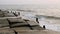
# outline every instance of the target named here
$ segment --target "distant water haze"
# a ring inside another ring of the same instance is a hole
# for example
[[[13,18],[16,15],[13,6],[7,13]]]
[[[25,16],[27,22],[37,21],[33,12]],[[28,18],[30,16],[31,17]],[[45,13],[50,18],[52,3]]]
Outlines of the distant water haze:
[[[52,16],[60,17],[60,5],[50,4],[46,5],[40,4],[42,5],[36,4],[22,4],[20,5],[0,5],[0,9],[17,9],[28,10],[32,10],[36,12],[37,12],[38,15],[46,15],[49,16],[47,15]]]

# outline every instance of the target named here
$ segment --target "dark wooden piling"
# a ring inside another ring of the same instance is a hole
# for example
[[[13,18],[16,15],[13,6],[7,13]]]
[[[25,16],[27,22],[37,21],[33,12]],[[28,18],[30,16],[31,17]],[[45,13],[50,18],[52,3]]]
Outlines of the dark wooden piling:
[[[46,29],[45,25],[43,25],[43,28]]]
[[[39,23],[38,18],[36,18],[36,22]]]

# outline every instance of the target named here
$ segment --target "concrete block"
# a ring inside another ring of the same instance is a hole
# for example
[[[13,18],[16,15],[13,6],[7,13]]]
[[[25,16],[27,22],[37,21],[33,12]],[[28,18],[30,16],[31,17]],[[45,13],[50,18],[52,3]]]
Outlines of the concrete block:
[[[37,22],[33,21],[27,21],[27,23],[31,26],[39,25]]]
[[[8,27],[9,25],[9,21],[8,23],[7,19],[1,18],[0,21],[0,27]]]
[[[18,18],[8,18],[9,22],[14,23],[15,22],[19,23],[20,22],[26,22],[22,19]]]
[[[14,34],[16,33],[12,30],[7,28],[0,28],[0,34]]]
[[[22,27],[12,28],[13,29],[17,32],[23,30],[31,30],[29,27],[25,26],[26,27]]]

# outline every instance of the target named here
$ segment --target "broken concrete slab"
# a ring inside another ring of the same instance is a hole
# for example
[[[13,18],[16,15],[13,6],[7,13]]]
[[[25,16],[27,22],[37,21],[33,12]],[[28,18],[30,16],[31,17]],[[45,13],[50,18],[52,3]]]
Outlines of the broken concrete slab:
[[[12,28],[13,29],[17,32],[17,31],[24,30],[31,30],[30,27],[26,26],[22,27]]]
[[[0,18],[0,27],[9,27],[9,22],[6,20],[8,19]]]
[[[33,30],[42,30],[45,29],[40,26],[39,25],[37,22],[33,21],[27,21],[27,22],[30,26],[32,29]]]
[[[16,33],[12,30],[8,28],[0,28],[0,34],[14,34]]]
[[[29,31],[23,30],[17,31],[18,33],[19,34],[60,34],[60,32],[58,32],[50,30],[39,30],[41,31],[35,30],[27,30]]]
[[[3,11],[4,15],[5,14],[9,13],[9,11]]]
[[[35,30],[37,31],[33,30],[27,30],[29,31],[23,30],[25,31],[21,30],[23,31],[18,31],[18,34],[41,34],[39,32],[41,31]]]
[[[19,23],[11,24],[11,27],[21,27],[28,26],[28,23],[24,22],[25,23]]]
[[[39,25],[37,22],[33,21],[27,21],[27,23],[31,26]]]
[[[34,30],[43,30],[45,29],[38,25],[36,26],[32,26],[30,27]]]
[[[12,13],[7,13],[3,15],[6,17],[14,17],[16,16]]]
[[[8,18],[9,22],[14,23],[15,22],[20,23],[21,22],[25,22],[23,19],[19,18]]]

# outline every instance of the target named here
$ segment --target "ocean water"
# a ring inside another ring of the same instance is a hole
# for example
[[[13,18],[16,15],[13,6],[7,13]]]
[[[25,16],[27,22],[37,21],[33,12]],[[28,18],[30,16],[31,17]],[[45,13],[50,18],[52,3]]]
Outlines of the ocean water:
[[[35,20],[36,18],[34,18],[39,16],[35,16],[36,14],[40,15],[40,13],[46,13],[47,15],[55,15],[56,16],[56,14],[59,14],[58,16],[60,15],[59,13],[60,13],[60,8],[59,5],[58,6],[57,5],[0,5],[0,9],[5,9],[5,10],[16,10],[19,9],[19,10],[22,9],[22,10],[31,10],[31,11],[27,12],[26,11],[21,12],[21,15],[23,18],[28,18],[28,19]],[[46,29],[54,30],[54,31],[59,31],[60,32],[60,24],[59,23],[60,22],[59,19],[58,20],[56,20],[55,19],[53,20],[53,19],[49,19],[49,21],[46,21],[46,18],[43,17],[43,18],[41,18],[39,17],[39,25],[42,27],[43,27],[44,24],[46,26]],[[57,24],[50,24],[50,23],[57,23]],[[55,22],[55,21],[57,21]],[[32,11],[32,12],[31,12]],[[38,13],[39,13],[39,14]],[[55,20],[55,21],[54,21]],[[59,21],[59,22],[58,21]],[[58,23],[57,23],[58,22]]]
[[[60,19],[58,19],[50,18],[52,19],[48,18],[48,19],[43,17],[39,19],[39,24],[42,28],[44,24],[46,28],[47,29],[60,32]]]

